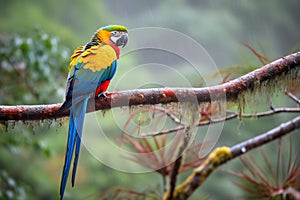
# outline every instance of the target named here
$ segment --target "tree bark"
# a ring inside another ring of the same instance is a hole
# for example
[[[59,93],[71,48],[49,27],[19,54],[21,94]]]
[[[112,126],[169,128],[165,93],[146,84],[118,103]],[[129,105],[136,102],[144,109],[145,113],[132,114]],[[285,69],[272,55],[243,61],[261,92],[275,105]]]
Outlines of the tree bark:
[[[263,84],[267,84],[270,81],[290,73],[293,69],[299,71],[300,61],[300,52],[298,52],[284,57],[255,70],[245,75],[231,81],[216,86],[200,88],[167,88],[145,89],[131,90],[109,93],[107,98],[101,97],[95,99],[95,103],[90,103],[88,107],[88,113],[97,110],[103,110],[118,107],[141,105],[145,105],[166,104],[174,102],[179,102],[190,101],[191,99],[196,97],[199,103],[203,102],[220,101],[224,100],[229,101],[237,101],[241,93],[245,91],[253,91],[258,85],[259,87]],[[34,105],[10,106],[0,105],[0,121],[19,120],[35,120],[54,119],[68,116],[69,110],[62,113],[57,112],[61,104],[51,104],[49,105]]]

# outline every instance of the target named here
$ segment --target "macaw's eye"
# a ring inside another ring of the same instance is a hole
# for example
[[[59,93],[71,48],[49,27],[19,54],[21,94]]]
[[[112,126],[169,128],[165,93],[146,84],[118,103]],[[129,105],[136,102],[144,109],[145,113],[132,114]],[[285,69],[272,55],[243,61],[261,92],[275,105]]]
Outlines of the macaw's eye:
[[[117,31],[113,31],[110,33],[114,36],[118,36],[119,34],[119,32]]]

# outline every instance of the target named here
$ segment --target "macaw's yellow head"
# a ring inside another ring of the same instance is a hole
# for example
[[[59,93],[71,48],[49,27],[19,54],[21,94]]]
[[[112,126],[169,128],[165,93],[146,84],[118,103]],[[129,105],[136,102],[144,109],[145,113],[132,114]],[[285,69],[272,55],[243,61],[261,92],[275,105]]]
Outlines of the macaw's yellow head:
[[[108,44],[112,42],[114,44],[117,46],[121,46],[123,47],[127,44],[128,40],[128,31],[126,27],[119,25],[110,25],[103,27],[99,28],[92,38],[91,40],[92,42],[96,42],[99,44],[104,43]]]

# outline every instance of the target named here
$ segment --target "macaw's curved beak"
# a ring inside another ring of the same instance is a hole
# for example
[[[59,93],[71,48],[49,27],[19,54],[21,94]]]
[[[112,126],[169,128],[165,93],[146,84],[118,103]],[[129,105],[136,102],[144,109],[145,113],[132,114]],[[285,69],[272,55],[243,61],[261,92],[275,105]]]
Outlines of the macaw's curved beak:
[[[125,33],[116,41],[116,45],[118,46],[122,46],[122,48],[125,47],[126,43],[127,45],[128,39],[128,35],[129,34]]]

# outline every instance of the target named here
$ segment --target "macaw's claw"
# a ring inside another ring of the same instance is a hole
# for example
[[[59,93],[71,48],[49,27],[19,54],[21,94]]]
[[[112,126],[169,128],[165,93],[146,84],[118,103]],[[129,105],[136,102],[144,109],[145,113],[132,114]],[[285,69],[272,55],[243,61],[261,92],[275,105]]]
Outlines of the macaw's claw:
[[[107,94],[110,92],[107,91],[106,91],[99,93],[97,96],[98,98],[102,96],[106,98],[107,98]]]

